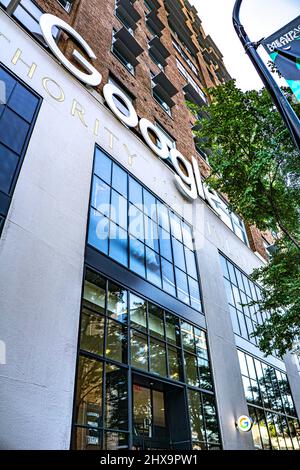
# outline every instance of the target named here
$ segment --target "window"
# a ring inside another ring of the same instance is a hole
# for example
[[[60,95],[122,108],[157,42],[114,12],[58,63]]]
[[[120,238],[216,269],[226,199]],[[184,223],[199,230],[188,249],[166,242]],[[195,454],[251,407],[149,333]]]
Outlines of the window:
[[[195,75],[198,76],[198,71],[196,67],[193,62],[192,62],[188,56],[184,51],[181,45],[173,39],[172,42],[172,43],[174,47],[180,55],[185,61],[189,66]]]
[[[70,13],[73,5],[73,0],[57,0],[60,5],[66,10],[66,12]]]
[[[4,67],[0,66],[0,234],[1,232],[1,218],[2,224],[7,214],[8,208],[24,157],[37,115],[41,100],[37,95],[19,81]]]
[[[115,36],[117,32],[114,28],[113,30],[112,37],[112,52],[118,59],[127,69],[133,76],[135,73],[135,67],[131,61],[131,60],[124,51],[120,43],[116,38]]]
[[[30,0],[21,0],[17,1],[13,0],[0,0],[0,5],[1,5],[8,9],[13,18],[17,20],[22,26],[35,36],[36,40],[37,39],[45,45],[39,23],[40,18],[44,11],[37,6],[37,4]],[[53,27],[53,34],[55,38],[58,38],[59,29]]]
[[[245,396],[247,400],[249,409],[249,413],[254,422],[252,433],[255,446],[258,449],[295,450],[299,450],[300,446],[300,440],[299,423],[293,401],[286,373],[283,372],[266,363],[259,360],[250,355],[238,350],[238,354],[244,387]]]
[[[98,147],[95,152],[94,175],[92,187],[91,204],[88,237],[88,243],[95,248],[167,292],[199,311],[202,311],[197,267],[193,245],[193,237],[191,227],[175,213],[171,211],[145,188],[125,171]],[[170,146],[176,144],[170,140]]]
[[[222,221],[248,246],[248,239],[245,226],[243,220],[237,215],[229,210],[228,204],[214,191],[210,191],[210,196],[211,200],[215,207],[214,208],[219,215]]]
[[[199,86],[187,71],[185,68],[177,58],[176,61],[177,67],[182,76],[187,80],[187,82],[191,84],[192,86],[200,96],[204,102],[205,103],[207,103],[207,99],[205,94],[201,89]]]
[[[166,113],[170,116],[172,116],[170,104],[167,103],[165,98],[159,91],[155,86],[155,84],[153,81],[153,79],[155,75],[154,73],[150,71],[151,78],[151,82],[152,92],[154,98]]]
[[[220,447],[216,408],[214,402],[213,387],[205,332],[145,299],[129,291],[120,285],[87,268],[84,283],[81,313],[79,355],[77,371],[76,400],[74,411],[73,449],[118,449],[127,447],[130,430],[128,426],[128,399],[130,392],[127,375],[142,372],[155,378],[167,378],[172,381],[179,382],[185,387],[194,387],[187,391],[192,401],[191,407],[195,407],[191,419],[191,426],[194,434],[195,446],[201,444],[202,448]],[[162,415],[157,415],[156,419],[161,421]],[[130,342],[130,356],[128,349]]]
[[[149,56],[151,59],[158,67],[161,71],[164,71],[164,67],[159,60],[159,58],[154,54],[153,50],[149,48]]]

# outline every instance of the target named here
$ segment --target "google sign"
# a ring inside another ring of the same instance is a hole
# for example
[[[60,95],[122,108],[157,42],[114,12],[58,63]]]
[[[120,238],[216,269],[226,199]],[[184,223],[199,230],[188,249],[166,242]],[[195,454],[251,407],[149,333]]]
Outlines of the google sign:
[[[236,422],[236,427],[237,427],[239,431],[245,432],[249,432],[252,428],[253,424],[253,421],[249,416],[243,415],[239,417]]]

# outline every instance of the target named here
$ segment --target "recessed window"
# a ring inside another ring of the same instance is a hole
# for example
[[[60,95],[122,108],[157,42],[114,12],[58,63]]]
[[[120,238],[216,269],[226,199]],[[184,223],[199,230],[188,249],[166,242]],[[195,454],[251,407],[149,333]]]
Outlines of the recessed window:
[[[63,7],[66,12],[70,13],[73,5],[73,0],[57,0],[59,4]]]
[[[123,48],[121,42],[116,39],[115,35],[117,31],[113,29],[112,42],[112,51],[113,53],[118,59],[127,69],[130,73],[134,75],[135,73],[135,67],[131,61],[127,53],[126,52],[126,48]]]

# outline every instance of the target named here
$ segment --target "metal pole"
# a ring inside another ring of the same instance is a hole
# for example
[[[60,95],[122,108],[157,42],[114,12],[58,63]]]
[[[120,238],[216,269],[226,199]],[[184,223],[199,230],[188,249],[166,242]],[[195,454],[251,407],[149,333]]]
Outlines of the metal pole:
[[[254,42],[251,42],[240,20],[240,9],[243,0],[236,0],[233,11],[233,24],[237,34],[244,48],[270,95],[290,133],[300,154],[300,122],[296,114],[269,71],[256,50],[259,44]]]

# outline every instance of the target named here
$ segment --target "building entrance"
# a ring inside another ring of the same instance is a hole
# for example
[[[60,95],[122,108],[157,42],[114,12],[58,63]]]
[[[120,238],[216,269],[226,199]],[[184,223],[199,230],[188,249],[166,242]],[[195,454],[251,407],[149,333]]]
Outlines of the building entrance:
[[[132,396],[133,402],[133,445],[134,449],[144,450],[149,449],[190,449],[190,437],[186,409],[184,388],[175,386],[138,375],[134,375]]]

